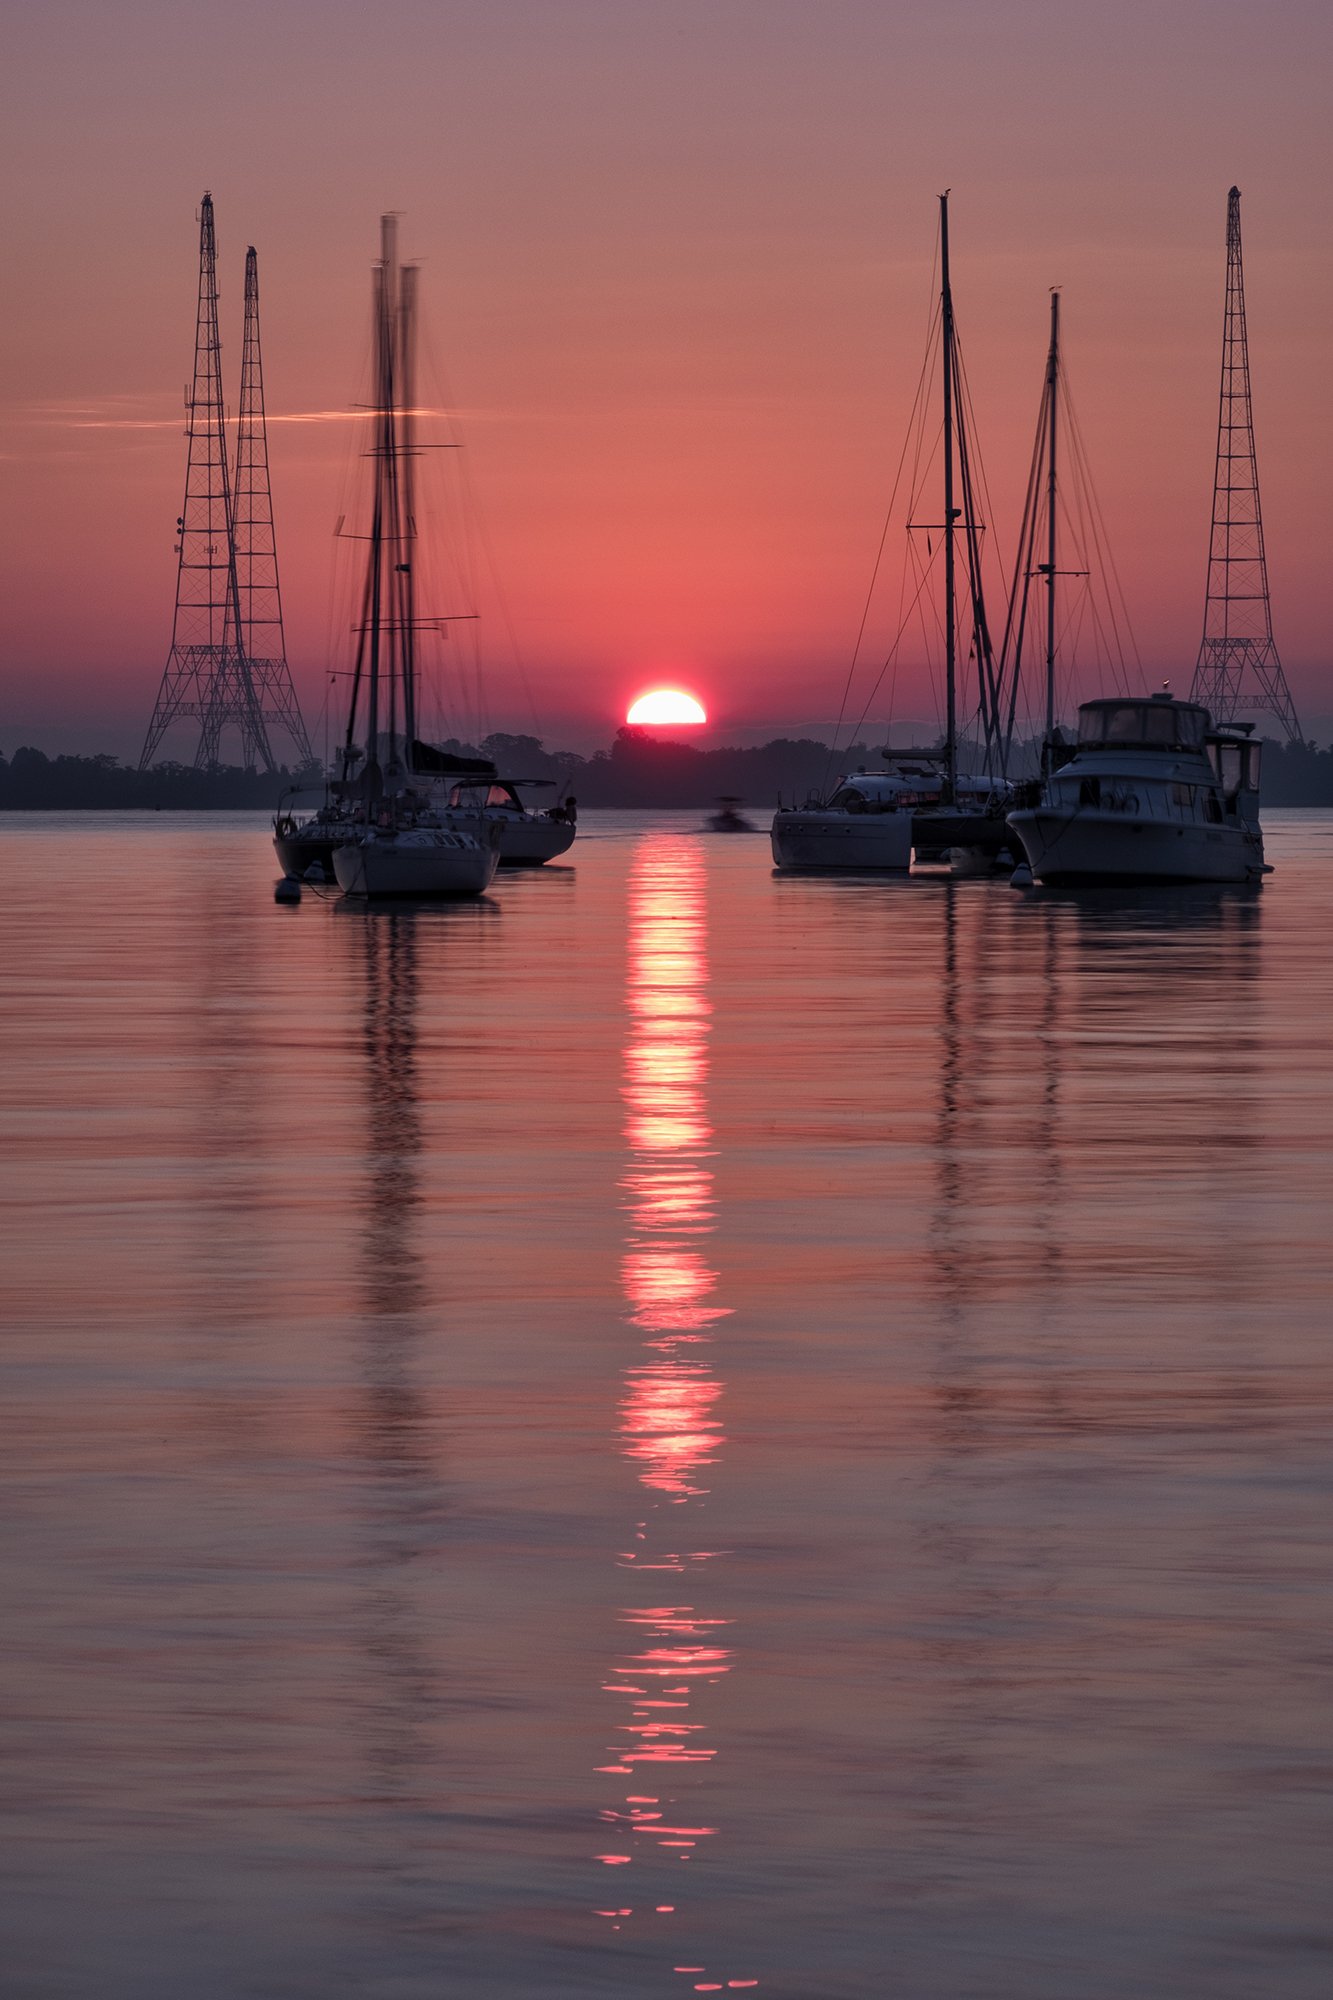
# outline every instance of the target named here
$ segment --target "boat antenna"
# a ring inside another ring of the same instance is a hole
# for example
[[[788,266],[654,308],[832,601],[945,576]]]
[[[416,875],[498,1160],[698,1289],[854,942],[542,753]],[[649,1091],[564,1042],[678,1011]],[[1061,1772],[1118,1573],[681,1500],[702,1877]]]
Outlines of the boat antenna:
[[[955,565],[954,524],[959,513],[954,504],[954,326],[949,257],[948,210],[949,189],[940,195],[941,235],[941,284],[943,403],[946,711],[945,775],[942,804],[954,805],[957,787],[956,650]]]

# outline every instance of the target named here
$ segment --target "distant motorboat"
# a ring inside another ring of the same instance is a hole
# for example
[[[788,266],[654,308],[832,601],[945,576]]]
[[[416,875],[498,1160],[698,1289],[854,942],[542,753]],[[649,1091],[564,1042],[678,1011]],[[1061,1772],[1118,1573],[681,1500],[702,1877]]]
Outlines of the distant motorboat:
[[[718,810],[705,820],[705,831],[717,833],[743,833],[752,834],[760,831],[737,809],[742,803],[741,798],[724,796],[718,799]]]

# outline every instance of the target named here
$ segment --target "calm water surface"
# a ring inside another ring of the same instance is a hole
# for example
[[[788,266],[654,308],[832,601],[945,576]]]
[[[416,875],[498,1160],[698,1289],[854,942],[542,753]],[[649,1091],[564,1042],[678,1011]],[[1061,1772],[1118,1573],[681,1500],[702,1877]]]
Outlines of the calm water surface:
[[[7,2000],[517,2000],[749,1991],[790,2000],[1292,2000],[1333,1991],[1329,1290],[1333,1272],[1333,816],[1270,815],[1271,879],[1260,889],[1024,895],[994,882],[777,880],[763,841],[697,835],[692,816],[589,815],[569,865],[502,881],[480,905],[367,912],[318,898],[276,909],[262,821],[230,816],[4,817],[5,1398],[3,1991]]]

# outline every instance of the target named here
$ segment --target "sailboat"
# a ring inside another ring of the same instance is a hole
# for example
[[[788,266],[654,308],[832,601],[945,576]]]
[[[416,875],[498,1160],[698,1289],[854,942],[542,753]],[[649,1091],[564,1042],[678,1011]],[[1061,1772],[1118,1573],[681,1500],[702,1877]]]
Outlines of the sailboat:
[[[420,743],[417,733],[417,616],[415,592],[414,423],[416,268],[399,264],[395,216],[381,221],[381,257],[373,272],[374,383],[371,514],[349,709],[338,778],[330,784],[327,804],[303,823],[284,815],[275,826],[275,848],[286,873],[301,878],[313,867],[332,873],[346,895],[465,897],[481,894],[490,885],[500,861],[499,822],[480,812],[453,813],[434,802],[433,789],[441,777],[494,770],[485,760],[454,758]]]
[[[1061,575],[1058,547],[1058,446],[1061,375],[1059,293],[1054,291],[1044,396],[1038,427],[1038,456],[1044,457],[1046,560],[1034,566],[1036,528],[1035,492],[1030,490],[1018,560],[1026,582],[1018,601],[1017,646],[1021,650],[1028,584],[1037,576],[1045,582],[1045,720],[1040,779],[1018,788],[1016,807],[1007,817],[1035,879],[1042,882],[1151,881],[1245,882],[1267,872],[1258,814],[1260,745],[1249,740],[1252,725],[1216,726],[1202,704],[1174,699],[1168,688],[1146,697],[1106,696],[1079,705],[1077,742],[1068,744],[1056,725],[1057,582]]]
[[[1011,841],[1002,816],[1010,791],[1002,775],[959,771],[958,694],[957,539],[963,534],[988,759],[1002,756],[999,676],[992,652],[981,586],[980,542],[966,432],[962,420],[961,375],[951,286],[948,191],[940,196],[941,333],[943,424],[943,522],[946,725],[942,750],[883,750],[884,770],[861,769],[841,775],[827,800],[812,798],[802,807],[779,808],[770,828],[774,865],[781,870],[908,872],[914,859],[933,860],[964,849],[989,856],[1003,852]]]

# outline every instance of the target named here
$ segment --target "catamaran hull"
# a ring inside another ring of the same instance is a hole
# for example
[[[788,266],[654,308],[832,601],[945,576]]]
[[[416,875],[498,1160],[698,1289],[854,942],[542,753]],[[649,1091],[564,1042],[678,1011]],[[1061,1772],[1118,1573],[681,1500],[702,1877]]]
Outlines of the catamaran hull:
[[[916,812],[912,817],[913,841],[919,860],[926,854],[950,853],[957,864],[961,850],[983,858],[986,868],[1013,850],[1013,839],[1005,820],[996,813],[972,812],[935,808]]]
[[[340,846],[333,853],[333,868],[339,886],[348,896],[465,898],[483,894],[494,878],[499,859],[497,845],[482,845],[469,836],[447,836],[439,842],[408,842],[392,835]]]
[[[795,872],[909,872],[912,858],[912,816],[909,812],[869,813],[801,811],[776,814],[770,833],[775,868]]]
[[[340,837],[302,838],[299,833],[291,836],[276,836],[273,843],[276,855],[284,875],[299,882],[309,879],[313,867],[326,882],[334,879],[333,857],[336,847],[352,837],[350,832]]]
[[[1066,811],[1040,807],[1011,813],[1007,823],[1019,839],[1035,879],[1042,882],[1244,882],[1265,873],[1261,834],[1243,826],[1177,825],[1088,808]]]

